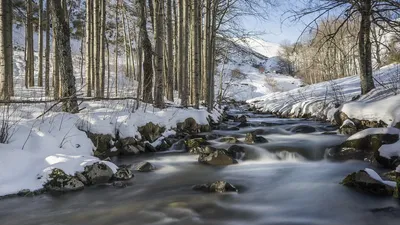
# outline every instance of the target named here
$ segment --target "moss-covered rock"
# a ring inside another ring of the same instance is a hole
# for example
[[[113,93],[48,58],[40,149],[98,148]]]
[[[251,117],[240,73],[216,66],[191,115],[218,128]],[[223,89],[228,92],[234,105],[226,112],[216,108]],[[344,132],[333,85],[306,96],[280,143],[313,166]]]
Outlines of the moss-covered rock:
[[[197,191],[210,192],[222,193],[227,192],[238,192],[238,189],[231,184],[225,181],[216,181],[216,182],[205,184],[192,186],[194,187],[192,189]]]
[[[151,122],[150,122],[143,126],[138,128],[139,133],[141,134],[144,139],[145,140],[151,142],[151,143],[158,139],[165,131],[165,127],[162,127]]]
[[[189,139],[185,141],[186,146],[190,149],[192,148],[196,148],[201,146],[205,144],[206,144],[206,140],[202,138],[192,138],[194,139]]]
[[[227,151],[230,156],[235,159],[239,159],[239,160],[244,158],[245,156],[245,148],[241,146],[237,145],[233,145],[229,147]]]
[[[115,147],[115,143],[116,141],[111,134],[97,134],[89,132],[86,132],[87,136],[90,138],[93,143],[95,147],[94,154],[95,156],[103,159],[108,157],[117,156],[120,154],[119,150]]]
[[[396,172],[396,177],[395,181],[396,183],[396,187],[393,195],[394,197],[395,198],[400,199],[400,172]]]
[[[396,142],[400,139],[398,134],[370,134],[372,135],[367,135],[361,138],[356,139],[352,138],[347,140],[343,143],[334,151],[329,154],[329,157],[333,159],[343,160],[354,159],[360,160],[369,159],[375,159],[382,165],[388,168],[392,168],[396,163],[395,159],[387,159],[380,157],[378,149],[385,144],[391,144]]]
[[[370,177],[368,173],[363,170],[358,171],[360,172],[355,172],[347,176],[341,183],[346,186],[349,187],[353,188],[359,191],[370,193],[375,195],[379,195],[388,196],[392,195],[394,191],[394,188],[390,186],[384,184]]]
[[[49,179],[44,186],[45,189],[52,192],[66,192],[82,190],[84,188],[84,184],[78,179],[77,178],[67,174],[63,171],[63,170],[57,168],[53,169],[49,177]]]
[[[178,131],[191,134],[198,133],[199,131],[199,126],[196,121],[195,119],[191,118],[187,118],[184,122],[180,123],[177,124],[177,127]]]
[[[257,136],[255,133],[251,132],[246,134],[245,143],[250,144],[263,143],[267,143],[268,141],[268,140],[261,136]]]
[[[99,162],[91,165],[87,166],[84,168],[84,172],[82,173],[87,179],[89,184],[95,185],[96,184],[108,183],[113,176],[113,172],[112,169],[105,164]]]
[[[239,143],[238,139],[235,137],[223,137],[219,140],[222,142],[224,142],[230,144],[234,144]]]
[[[127,168],[121,167],[123,168],[118,168],[117,172],[113,175],[113,178],[116,180],[120,180],[118,181],[124,180],[128,180],[132,178],[133,176],[133,175],[132,171],[128,168]]]
[[[217,150],[209,154],[203,154],[199,155],[198,161],[201,163],[209,165],[220,166],[224,166],[234,164],[238,163],[237,162],[237,161],[231,157],[227,151],[220,149]]]
[[[209,154],[216,151],[217,149],[210,146],[206,146],[204,147],[200,147],[192,148],[189,152],[192,154],[199,154],[197,155],[204,154]]]

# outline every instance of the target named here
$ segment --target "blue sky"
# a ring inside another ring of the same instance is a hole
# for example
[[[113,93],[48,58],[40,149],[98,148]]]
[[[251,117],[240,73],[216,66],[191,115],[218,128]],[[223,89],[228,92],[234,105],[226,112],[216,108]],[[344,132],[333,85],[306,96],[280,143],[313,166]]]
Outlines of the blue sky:
[[[253,17],[247,17],[242,20],[244,27],[249,31],[260,33],[260,32],[265,33],[259,37],[267,41],[280,44],[285,41],[295,42],[299,37],[306,25],[306,23],[312,21],[313,15],[307,17],[302,19],[302,21],[294,22],[288,19],[289,15],[286,11],[290,8],[296,7],[298,9],[305,6],[299,1],[294,1],[290,0],[286,1],[279,6],[269,10],[268,19],[267,21],[258,19]]]

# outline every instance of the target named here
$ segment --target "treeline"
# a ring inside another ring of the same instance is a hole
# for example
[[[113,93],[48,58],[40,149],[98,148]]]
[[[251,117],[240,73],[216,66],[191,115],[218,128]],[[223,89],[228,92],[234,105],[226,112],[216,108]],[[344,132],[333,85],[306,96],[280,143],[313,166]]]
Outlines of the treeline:
[[[140,0],[118,0],[112,1],[96,0],[1,0],[1,34],[0,59],[7,59],[1,66],[0,75],[2,83],[0,87],[2,101],[14,96],[13,90],[12,57],[12,34],[13,24],[23,24],[25,28],[25,88],[29,89],[36,86],[43,87],[46,95],[55,99],[72,101],[77,96],[73,65],[65,65],[64,62],[72,62],[70,42],[71,38],[80,40],[81,46],[81,85],[86,96],[101,98],[108,97],[115,92],[116,97],[120,90],[118,75],[123,74],[138,85],[134,93],[138,100],[163,108],[165,99],[172,102],[176,96],[181,100],[181,106],[191,106],[198,108],[202,102],[211,110],[214,103],[214,76],[216,65],[216,36],[228,37],[240,32],[232,28],[237,26],[237,21],[242,15],[259,14],[269,4],[269,0]],[[38,42],[38,60],[34,56],[34,41]],[[118,68],[123,58],[125,69]],[[111,72],[110,62],[115,63],[115,68]],[[36,31],[38,35],[38,40],[33,38]],[[111,75],[114,83],[110,85]],[[53,10],[56,5],[59,9]]]
[[[294,44],[286,43],[283,44],[283,50],[280,55],[288,60],[292,66],[294,75],[301,77],[306,82],[311,84],[360,74],[360,60],[358,46],[359,20],[354,20],[350,21],[343,25],[344,19],[327,18],[319,21],[316,26],[306,31],[307,35],[303,37],[300,41]],[[373,25],[371,31],[373,69],[378,69],[383,66],[396,62],[400,62],[400,41],[395,31],[385,30],[375,25]],[[343,29],[337,29],[341,26],[345,26]]]

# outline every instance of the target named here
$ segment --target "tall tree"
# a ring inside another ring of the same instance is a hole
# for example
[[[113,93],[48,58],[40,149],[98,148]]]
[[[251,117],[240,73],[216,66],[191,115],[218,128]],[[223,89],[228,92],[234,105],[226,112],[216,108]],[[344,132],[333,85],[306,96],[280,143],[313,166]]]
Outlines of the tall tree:
[[[167,54],[168,52],[167,59],[167,73],[166,80],[167,78],[166,96],[169,101],[173,101],[174,99],[173,93],[174,87],[173,88],[174,77],[173,70],[174,64],[173,41],[174,37],[173,33],[172,18],[172,4],[171,0],[167,0]]]
[[[39,58],[38,67],[38,86],[41,87],[43,86],[43,0],[39,0],[39,17],[38,32],[38,43],[39,53],[38,60]]]
[[[12,58],[12,0],[1,0],[0,3],[0,100],[8,100],[12,94],[9,92],[10,88],[10,83],[12,83],[12,75],[13,71]]]
[[[86,77],[86,96],[91,97],[92,88],[91,83],[92,83],[91,79],[92,75],[92,64],[91,66],[92,59],[91,61],[92,55],[92,47],[91,47],[93,43],[91,32],[92,32],[91,28],[92,20],[93,3],[92,0],[86,0],[86,18],[85,27],[86,31],[85,38],[86,44],[85,48],[86,54],[85,53]]]
[[[163,76],[164,68],[163,64],[164,60],[163,56],[164,30],[163,22],[164,16],[164,4],[163,0],[154,0],[154,14],[155,18],[154,25],[155,52],[154,64],[155,70],[155,74],[154,97],[154,105],[159,108],[164,108],[164,87]]]
[[[63,111],[68,112],[74,113],[78,112],[78,106],[76,97],[75,78],[73,72],[73,67],[71,51],[70,40],[70,29],[68,21],[67,23],[65,12],[59,0],[51,0],[51,9],[53,21],[53,28],[55,36],[56,42],[57,52],[59,56],[60,64],[60,74],[63,87],[62,89],[63,107]]]
[[[148,36],[146,21],[147,20],[146,13],[146,1],[140,0],[136,0],[136,4],[139,11],[139,22],[140,28],[139,26],[140,34],[140,46],[142,46],[144,56],[143,61],[143,101],[147,103],[152,103],[153,98],[152,97],[152,90],[153,70],[152,63],[153,59],[152,48],[150,40]]]
[[[45,59],[45,96],[50,96],[50,1],[46,0],[46,40]]]
[[[26,0],[26,7],[27,11],[26,22],[25,37],[26,41],[25,52],[25,58],[26,62],[25,71],[25,75],[26,87],[30,87],[34,86],[34,56],[33,35],[33,7],[32,0]]]

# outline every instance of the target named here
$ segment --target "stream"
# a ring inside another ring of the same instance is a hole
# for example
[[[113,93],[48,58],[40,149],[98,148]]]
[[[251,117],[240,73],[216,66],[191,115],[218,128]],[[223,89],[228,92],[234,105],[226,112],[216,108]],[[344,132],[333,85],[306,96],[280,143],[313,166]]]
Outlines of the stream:
[[[369,163],[360,161],[330,162],[324,156],[327,148],[338,145],[345,140],[346,136],[328,133],[336,129],[329,124],[315,121],[299,119],[282,119],[267,115],[255,115],[248,113],[249,126],[233,131],[216,130],[212,133],[228,136],[234,136],[243,141],[246,133],[257,130],[270,142],[252,145],[240,144],[246,148],[246,157],[237,164],[223,167],[214,167],[197,163],[197,156],[181,152],[177,149],[166,152],[119,158],[116,164],[134,164],[145,160],[156,166],[158,170],[148,173],[135,173],[130,185],[125,188],[118,188],[108,185],[87,188],[82,191],[56,196],[46,194],[34,197],[14,198],[0,200],[0,225],[132,225],[167,225],[171,224],[188,225],[241,225],[245,224],[258,225],[277,224],[294,225],[328,225],[350,224],[355,225],[400,224],[399,202],[392,198],[377,197],[357,192],[339,184],[344,177],[350,173],[369,167]],[[193,185],[217,181],[224,180],[239,188],[239,193],[225,193],[221,194],[197,192],[191,189]],[[296,133],[296,128],[303,125],[315,128],[315,133]],[[214,140],[210,142],[212,146],[219,148],[227,148],[231,145]],[[233,110],[232,114],[244,113]],[[237,126],[232,121],[228,126]]]

